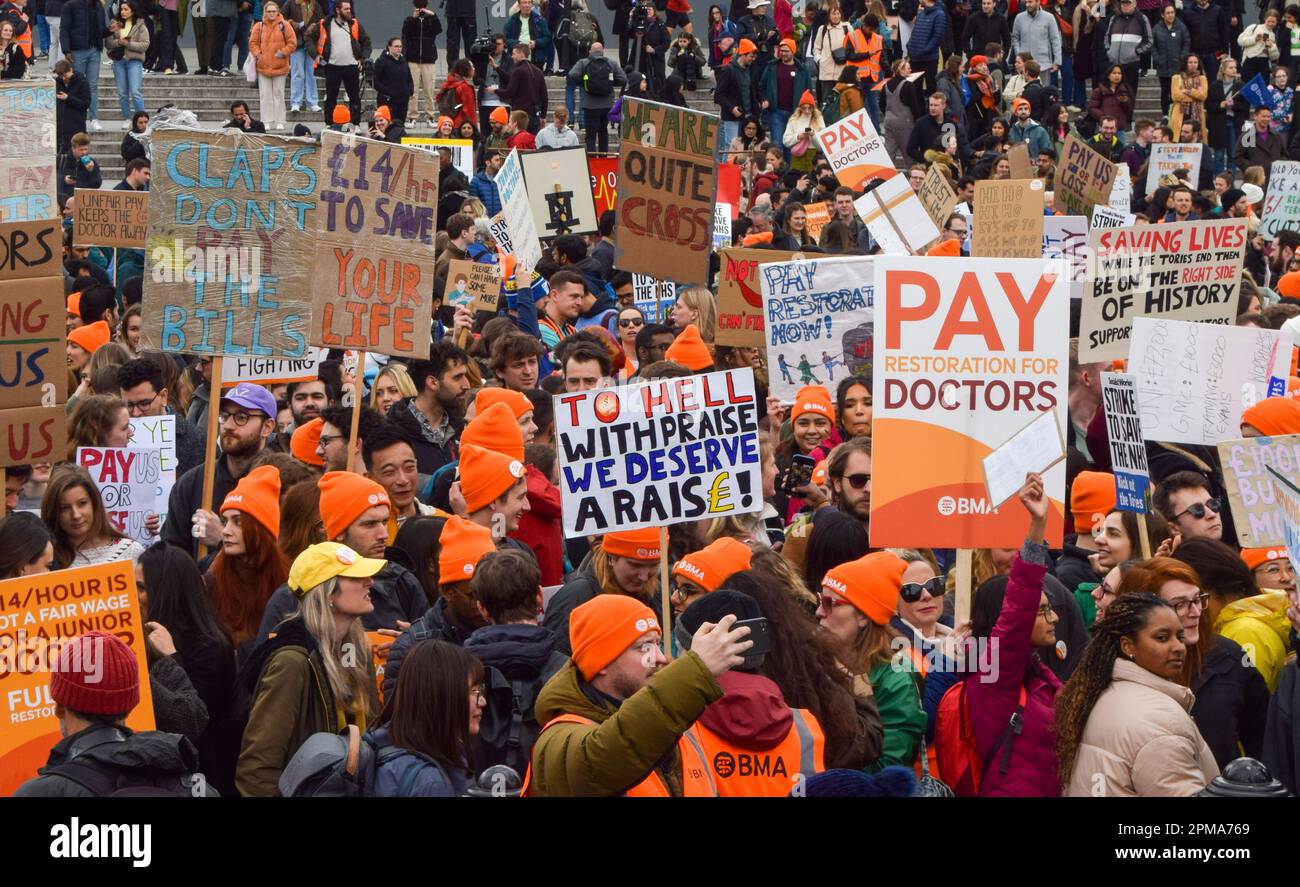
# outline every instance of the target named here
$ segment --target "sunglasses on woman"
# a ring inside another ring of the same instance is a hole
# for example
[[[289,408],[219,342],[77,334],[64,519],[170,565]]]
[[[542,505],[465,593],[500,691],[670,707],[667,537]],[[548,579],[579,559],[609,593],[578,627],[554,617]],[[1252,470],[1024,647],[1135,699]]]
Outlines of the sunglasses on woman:
[[[834,610],[835,607],[849,605],[848,601],[838,598],[826,593],[819,594],[819,609],[824,609],[829,612]]]
[[[624,318],[618,320],[618,326],[622,328],[629,328],[644,325],[644,321],[640,318]]]
[[[1174,516],[1175,521],[1184,514],[1190,514],[1196,519],[1202,519],[1206,517],[1207,510],[1211,513],[1218,514],[1221,510],[1221,503],[1219,499],[1215,498],[1211,498],[1204,503],[1194,503],[1182,512]]]
[[[923,592],[928,592],[932,598],[942,597],[945,584],[942,577],[935,576],[923,583],[904,583],[900,589],[900,598],[907,603],[916,603],[921,600]]]

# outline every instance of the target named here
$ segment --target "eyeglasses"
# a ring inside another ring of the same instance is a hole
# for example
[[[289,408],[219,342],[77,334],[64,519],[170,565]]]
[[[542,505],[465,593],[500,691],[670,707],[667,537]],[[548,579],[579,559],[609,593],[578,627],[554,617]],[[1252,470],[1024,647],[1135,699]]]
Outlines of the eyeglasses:
[[[1216,498],[1212,498],[1203,503],[1194,503],[1183,511],[1175,515],[1173,519],[1175,521],[1184,514],[1190,514],[1196,519],[1204,519],[1208,511],[1215,514],[1220,513],[1221,507],[1221,502]]]
[[[473,693],[476,704],[480,704],[485,703],[486,699],[485,685],[479,684],[473,688]]]
[[[842,475],[841,479],[849,484],[849,486],[856,490],[862,490],[870,484],[872,477],[871,473],[856,473],[848,475]]]
[[[1037,609],[1036,614],[1039,618],[1048,619],[1054,612],[1053,608],[1049,605],[1042,605]]]
[[[1194,605],[1198,610],[1203,610],[1209,599],[1209,593],[1201,592],[1193,597],[1170,602],[1171,606],[1179,616],[1186,615]]]
[[[819,594],[819,609],[825,609],[831,612],[835,607],[849,605],[848,601],[840,599],[826,593]]]
[[[125,401],[126,406],[130,412],[143,412],[149,408],[156,400],[160,392],[156,392],[153,396],[145,400],[137,401]]]
[[[644,325],[644,319],[639,318],[618,319],[618,326],[622,328],[629,328]]]
[[[936,576],[923,583],[907,583],[902,585],[900,589],[900,598],[907,603],[915,603],[921,600],[923,592],[929,592],[931,597],[940,597],[944,592],[944,582],[943,578]]]
[[[254,415],[244,411],[234,412],[226,412],[224,411],[219,414],[219,420],[222,425],[231,420],[236,427],[244,427],[250,420],[254,418]],[[266,418],[260,412],[255,415],[260,418]]]
[[[332,442],[346,439],[341,435],[326,435],[322,434],[319,439],[320,448],[327,448]]]

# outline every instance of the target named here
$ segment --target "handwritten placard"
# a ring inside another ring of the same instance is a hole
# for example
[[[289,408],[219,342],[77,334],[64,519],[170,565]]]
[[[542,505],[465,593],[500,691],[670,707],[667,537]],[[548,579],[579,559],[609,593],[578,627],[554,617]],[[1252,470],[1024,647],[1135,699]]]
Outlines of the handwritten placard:
[[[75,189],[73,239],[78,247],[92,246],[142,249],[146,243],[148,211],[148,192],[123,189]]]
[[[470,260],[452,260],[448,267],[444,303],[456,307],[466,307],[473,311],[497,311],[501,290],[501,267],[496,264],[475,262]]]
[[[1065,445],[1055,413],[1047,410],[1002,445],[984,457],[982,461],[988,498],[994,507],[1000,507],[1023,487],[1028,473],[1042,474],[1065,458]]]
[[[972,256],[1010,258],[1039,258],[1043,256],[1044,211],[1044,186],[1042,180],[1032,179],[981,181],[975,183],[975,202],[972,229]]]
[[[79,447],[76,454],[78,464],[87,470],[100,493],[107,517],[114,528],[128,537],[144,544],[151,544],[152,537],[145,525],[148,515],[157,513],[156,506],[158,486],[161,475],[161,453],[155,449]]]
[[[1286,517],[1279,488],[1269,469],[1295,484],[1300,478],[1300,434],[1283,436],[1247,438],[1218,442],[1218,448],[1238,543],[1243,547],[1275,547],[1287,544]]]

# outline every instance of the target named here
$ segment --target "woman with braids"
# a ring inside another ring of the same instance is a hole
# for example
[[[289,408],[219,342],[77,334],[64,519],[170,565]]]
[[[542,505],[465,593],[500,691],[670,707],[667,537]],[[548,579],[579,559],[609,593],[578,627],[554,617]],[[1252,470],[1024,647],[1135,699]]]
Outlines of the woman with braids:
[[[1120,595],[1099,623],[1076,671],[1058,696],[1056,707],[1057,754],[1068,797],[1188,797],[1199,793],[1220,771],[1191,714],[1193,692],[1178,682],[1189,657],[1181,617],[1170,604],[1151,593]]]

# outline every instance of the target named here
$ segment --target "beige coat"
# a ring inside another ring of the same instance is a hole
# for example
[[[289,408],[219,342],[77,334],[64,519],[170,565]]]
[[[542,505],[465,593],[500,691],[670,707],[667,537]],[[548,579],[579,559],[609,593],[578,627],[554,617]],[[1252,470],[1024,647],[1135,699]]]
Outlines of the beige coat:
[[[1194,796],[1221,772],[1190,714],[1194,701],[1192,690],[1159,677],[1131,661],[1120,659],[1114,663],[1112,684],[1101,694],[1086,724],[1066,795],[1074,797]]]
[[[128,61],[134,60],[143,62],[150,44],[149,30],[142,20],[136,20],[125,39],[120,36],[121,30],[109,33],[104,39],[104,46],[106,50],[121,48],[125,50],[123,60]]]

